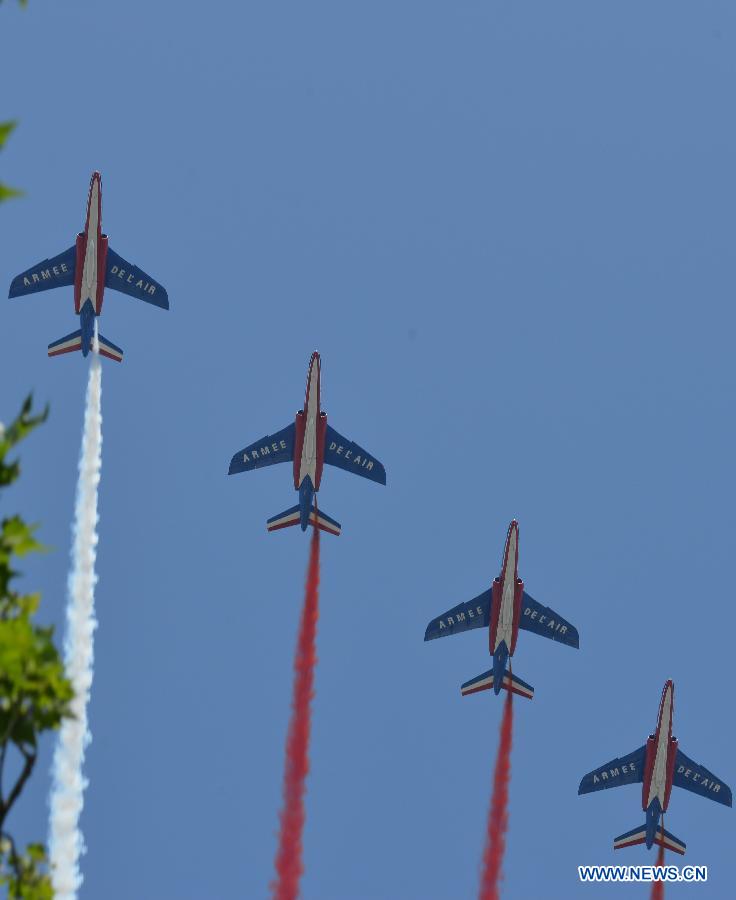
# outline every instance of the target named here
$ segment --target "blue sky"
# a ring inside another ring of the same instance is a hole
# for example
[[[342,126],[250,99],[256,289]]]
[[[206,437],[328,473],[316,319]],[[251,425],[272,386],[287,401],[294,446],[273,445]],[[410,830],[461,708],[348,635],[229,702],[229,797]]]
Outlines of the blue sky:
[[[123,365],[105,364],[96,672],[90,713],[83,897],[193,900],[265,896],[272,876],[294,645],[309,543],[299,530],[267,535],[264,520],[295,502],[288,466],[227,478],[233,452],[290,421],[302,400],[309,354],[323,354],[323,402],[331,425],[375,454],[388,469],[384,488],[330,469],[323,480],[319,504],[344,526],[340,539],[325,537],[303,893],[306,900],[453,900],[476,895],[501,703],[488,694],[461,699],[458,685],[490,665],[484,632],[423,644],[427,621],[487,588],[497,572],[509,519],[520,520],[520,572],[530,593],[579,627],[580,652],[522,633],[513,670],[537,689],[533,703],[517,703],[504,898],[592,896],[577,880],[577,864],[653,860],[641,847],[613,856],[612,837],[643,822],[638,787],[578,798],[578,779],[598,764],[640,746],[653,726],[664,679],[675,681],[675,731],[685,752],[733,785],[732,646],[733,629],[734,281],[736,11],[727,0],[659,2],[311,2],[198,4],[32,0],[26,11],[3,3],[0,114],[22,122],[1,156],[3,181],[25,188],[26,198],[3,205],[0,281],[69,246],[82,223],[90,172],[103,174],[103,223],[114,249],[164,283],[172,303],[168,313],[108,291],[100,328],[127,352]],[[86,366],[81,358],[46,359],[46,344],[75,328],[71,289],[2,303],[0,418],[9,419],[30,387],[52,416],[24,449],[24,478],[4,502],[42,523],[41,536],[55,551],[25,565],[27,586],[42,589],[44,620],[62,623]],[[677,790],[666,827],[688,843],[688,862],[710,866],[708,898],[731,894],[736,821],[732,811]],[[29,840],[46,834],[51,740],[11,825]],[[596,887],[596,897],[647,896],[646,885]],[[672,886],[667,897],[688,897],[692,888]]]

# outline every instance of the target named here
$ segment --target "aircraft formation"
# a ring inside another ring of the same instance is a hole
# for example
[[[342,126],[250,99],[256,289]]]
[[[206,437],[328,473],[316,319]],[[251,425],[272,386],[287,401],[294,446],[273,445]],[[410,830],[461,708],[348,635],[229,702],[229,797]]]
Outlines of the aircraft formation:
[[[25,270],[11,280],[10,299],[57,287],[73,286],[75,313],[80,316],[80,328],[48,345],[49,357],[79,351],[86,357],[92,351],[120,363],[124,351],[97,332],[97,321],[101,313],[105,286],[164,309],[170,308],[166,288],[108,247],[108,236],[102,232],[101,175],[94,171],[90,184],[85,225],[70,248]],[[284,462],[292,462],[294,486],[299,496],[298,504],[267,520],[268,532],[299,525],[304,532],[310,526],[340,536],[341,524],[318,508],[317,501],[325,463],[385,486],[386,470],[377,458],[329,426],[320,402],[321,358],[315,351],[310,358],[304,405],[289,425],[250,444],[233,455],[228,474],[236,474]],[[487,627],[492,668],[460,685],[463,696],[493,689],[497,696],[502,689],[531,700],[535,689],[512,672],[511,663],[521,629],[579,649],[579,631],[552,609],[537,602],[524,589],[524,582],[518,577],[519,525],[514,519],[509,525],[500,571],[490,588],[471,600],[457,605],[427,624],[424,641]],[[588,773],[580,782],[579,795],[629,784],[642,783],[642,805],[646,823],[614,839],[614,850],[645,843],[647,849],[656,844],[681,855],[687,845],[665,829],[662,821],[675,785],[727,806],[732,806],[732,791],[720,778],[685,756],[672,734],[674,686],[670,679],[664,685],[655,732],[639,748]]]

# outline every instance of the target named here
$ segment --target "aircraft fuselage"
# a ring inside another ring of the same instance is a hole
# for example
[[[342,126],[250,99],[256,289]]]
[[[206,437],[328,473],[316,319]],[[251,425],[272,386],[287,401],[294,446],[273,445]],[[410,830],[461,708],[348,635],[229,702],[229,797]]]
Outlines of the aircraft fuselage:
[[[94,318],[101,313],[105,283],[105,271],[108,241],[107,236],[102,234],[101,225],[101,181],[99,172],[94,172],[91,179],[84,232],[78,233],[76,241],[76,263],[74,293],[76,313],[81,316],[81,349],[84,357],[91,351],[94,335]]]
[[[642,806],[646,813],[646,844],[649,849],[653,844],[660,816],[667,811],[672,785],[678,742],[672,735],[673,705],[674,684],[669,680],[665,683],[660,704],[656,730],[647,740],[642,791]]]
[[[294,471],[295,488],[299,491],[300,523],[303,531],[307,529],[313,496],[319,489],[324,461],[324,450],[327,421],[326,414],[320,410],[320,357],[316,351],[311,357],[307,381],[304,409],[297,411],[295,425]]]
[[[518,524],[514,519],[509,528],[504,554],[502,571],[494,581],[492,587],[491,614],[489,626],[489,650],[493,657],[494,682],[493,687],[496,694],[500,692],[507,660],[513,655],[517,639],[523,592],[523,582],[518,577]]]

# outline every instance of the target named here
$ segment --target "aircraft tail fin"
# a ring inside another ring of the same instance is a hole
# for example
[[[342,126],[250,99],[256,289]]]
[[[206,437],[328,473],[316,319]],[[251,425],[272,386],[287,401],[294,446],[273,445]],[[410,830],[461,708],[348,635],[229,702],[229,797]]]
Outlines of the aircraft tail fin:
[[[534,697],[534,688],[516,676],[508,669],[504,672],[502,688],[520,696],[530,699]],[[465,683],[461,686],[461,694],[464,696],[482,691],[493,689],[494,681],[493,670],[489,670]]]
[[[98,338],[99,350],[99,354],[115,361],[122,362],[124,351],[110,341],[106,339],[103,335],[98,333]]]
[[[664,828],[660,823],[656,830],[653,842],[667,850],[684,855],[686,847],[685,843]],[[646,824],[641,826],[619,836],[614,839],[614,849],[622,849],[628,847],[646,843]]]
[[[81,329],[67,335],[48,345],[48,357],[58,356],[67,353],[81,350]]]
[[[52,343],[48,347],[48,357],[58,356],[67,353],[82,350],[82,330],[78,330],[67,335]],[[123,350],[108,340],[102,335],[98,333],[99,354],[116,361],[121,362],[123,358]]]
[[[267,520],[267,530],[271,532],[300,524],[300,508],[298,504]],[[320,529],[337,536],[341,534],[341,525],[318,508],[313,503],[309,517],[309,524]]]

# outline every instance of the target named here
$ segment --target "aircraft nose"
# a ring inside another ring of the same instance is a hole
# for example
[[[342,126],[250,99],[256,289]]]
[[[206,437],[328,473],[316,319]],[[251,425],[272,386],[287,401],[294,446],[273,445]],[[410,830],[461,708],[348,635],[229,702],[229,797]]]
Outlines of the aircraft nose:
[[[320,375],[321,367],[321,360],[319,352],[314,351],[311,357],[310,362],[310,368],[309,366],[310,374],[315,368],[318,377]]]

